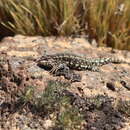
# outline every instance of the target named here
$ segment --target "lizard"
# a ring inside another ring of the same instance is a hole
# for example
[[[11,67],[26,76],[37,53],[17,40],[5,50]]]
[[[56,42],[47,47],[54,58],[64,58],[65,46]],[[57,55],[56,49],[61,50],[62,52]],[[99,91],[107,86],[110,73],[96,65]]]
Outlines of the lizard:
[[[127,61],[123,60],[113,57],[94,58],[88,58],[81,56],[75,55],[77,54],[67,53],[56,53],[58,54],[46,55],[45,55],[41,57],[36,61],[38,66],[41,67],[50,69],[50,72],[57,75],[63,75],[65,78],[70,79],[76,79],[76,81],[80,81],[81,79],[81,77],[80,76],[75,74],[76,73],[71,72],[71,70],[83,70],[98,71],[96,72],[100,71],[99,68],[100,66],[111,63],[118,64],[124,63],[129,64]]]

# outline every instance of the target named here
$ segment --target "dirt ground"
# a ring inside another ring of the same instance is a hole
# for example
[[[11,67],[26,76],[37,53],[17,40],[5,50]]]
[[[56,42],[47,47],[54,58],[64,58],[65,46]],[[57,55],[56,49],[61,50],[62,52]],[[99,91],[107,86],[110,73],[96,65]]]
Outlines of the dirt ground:
[[[2,40],[0,44],[0,117],[0,128],[3,130],[68,130],[130,130],[130,65],[126,64],[108,64],[100,67],[101,72],[81,71],[75,71],[75,73],[80,74],[82,78],[80,82],[72,82],[66,79],[62,76],[56,76],[52,75],[47,71],[42,68],[38,67],[34,61],[43,55],[48,54],[52,54],[62,52],[66,52],[73,53],[78,55],[82,55],[89,58],[108,57],[117,57],[121,59],[124,59],[130,62],[130,52],[126,51],[121,51],[110,48],[99,48],[95,45],[91,45],[86,39],[82,38],[70,38],[58,37],[60,38],[52,37],[43,37],[39,36],[35,37],[30,37],[18,35],[14,37],[8,37]]]

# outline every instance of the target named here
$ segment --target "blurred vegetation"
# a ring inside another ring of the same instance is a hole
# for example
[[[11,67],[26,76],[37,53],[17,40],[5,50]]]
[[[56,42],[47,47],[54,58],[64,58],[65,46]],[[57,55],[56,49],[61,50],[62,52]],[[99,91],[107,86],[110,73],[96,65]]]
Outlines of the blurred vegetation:
[[[65,83],[63,82],[50,80],[47,85],[44,91],[40,92],[37,95],[35,92],[35,88],[37,87],[30,86],[25,89],[24,93],[20,96],[20,100],[19,100],[22,104],[21,106],[29,105],[30,103],[30,109],[33,109],[32,112],[42,117],[49,117],[54,123],[54,129],[58,129],[76,130],[81,130],[81,124],[85,122],[83,118],[83,115],[79,112],[78,108],[72,106],[71,102],[71,97],[67,96],[64,92],[69,85],[70,87],[70,84],[69,83]]]
[[[39,35],[46,36],[51,35],[66,36],[87,35],[90,41],[96,40],[99,46],[107,46],[120,49],[126,49],[130,50],[130,0],[79,0],[32,0],[18,0],[4,0],[0,2],[0,12],[1,10],[0,19],[1,23],[0,27],[1,31],[1,34],[4,33],[1,28],[5,28],[12,31],[12,33],[16,34],[31,35]]]

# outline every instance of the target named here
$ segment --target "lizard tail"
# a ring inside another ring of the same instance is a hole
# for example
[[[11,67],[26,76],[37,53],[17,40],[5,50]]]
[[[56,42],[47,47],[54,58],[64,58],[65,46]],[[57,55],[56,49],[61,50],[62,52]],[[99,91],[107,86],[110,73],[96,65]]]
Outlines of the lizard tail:
[[[112,58],[104,58],[105,63],[109,63],[120,64],[126,64],[130,65],[130,61],[129,63],[127,60],[114,57],[110,57]]]
[[[111,57],[111,62],[117,64],[121,64],[122,63],[126,64],[130,64],[129,62],[124,59],[121,59],[113,57],[112,59]]]
[[[122,64],[120,63],[125,64],[129,64],[130,66],[130,62],[128,62],[124,59],[121,59],[113,57],[109,57],[107,58],[103,58],[91,60],[91,64],[93,65],[100,66],[111,63],[118,64]]]

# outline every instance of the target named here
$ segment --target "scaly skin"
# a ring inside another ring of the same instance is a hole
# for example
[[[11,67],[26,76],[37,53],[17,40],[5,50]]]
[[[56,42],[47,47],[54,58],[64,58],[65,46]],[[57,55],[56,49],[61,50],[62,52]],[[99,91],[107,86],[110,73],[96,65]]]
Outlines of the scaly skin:
[[[62,53],[58,53],[60,54],[49,55],[43,56],[36,62],[40,65],[47,66],[51,68],[51,67],[56,66],[62,64],[64,64],[71,69],[78,70],[88,70],[95,71],[97,70],[93,68],[98,68],[100,66],[111,63],[119,64],[122,63],[126,63],[128,62],[119,59],[108,57],[110,58],[87,58],[75,55],[76,54]]]
[[[64,73],[70,77],[71,77],[70,74],[70,69],[73,70],[86,70],[95,71],[99,71],[99,66],[101,66],[106,64],[113,63],[117,64],[124,63],[130,64],[130,63],[126,62],[126,61],[114,58],[108,57],[110,58],[87,58],[73,54],[67,53],[59,53],[57,54],[52,55],[48,55],[42,56],[38,61],[37,59],[38,66],[43,67],[45,67],[50,68],[52,73],[57,73],[55,72],[61,73],[65,76],[63,73]]]

